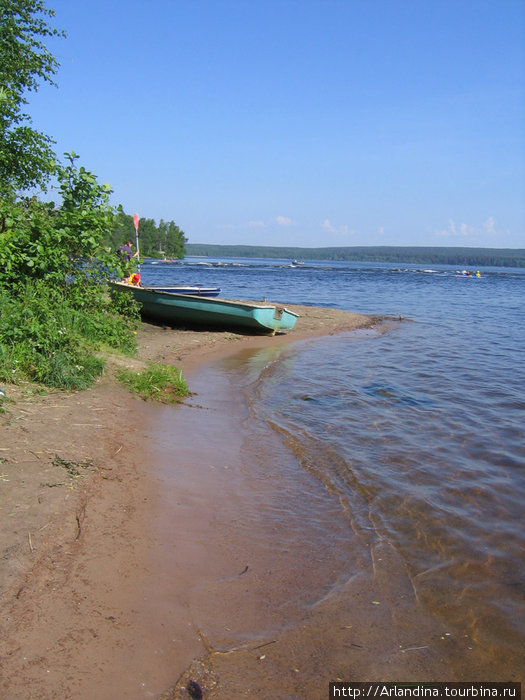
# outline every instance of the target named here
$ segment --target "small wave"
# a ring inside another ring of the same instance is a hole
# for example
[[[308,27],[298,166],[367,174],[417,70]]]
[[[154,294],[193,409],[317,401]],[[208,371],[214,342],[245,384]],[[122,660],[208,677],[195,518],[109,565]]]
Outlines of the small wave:
[[[409,393],[401,389],[386,385],[374,383],[363,387],[363,392],[369,396],[378,398],[390,403],[411,406],[435,406],[435,402],[423,394],[416,394],[414,391]]]

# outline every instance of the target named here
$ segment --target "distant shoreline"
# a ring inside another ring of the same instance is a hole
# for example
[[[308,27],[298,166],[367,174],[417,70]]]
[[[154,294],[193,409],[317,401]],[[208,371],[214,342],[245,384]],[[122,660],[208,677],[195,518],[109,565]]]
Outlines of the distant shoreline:
[[[265,246],[208,244],[200,243],[186,243],[186,255],[204,257],[236,257],[301,260],[351,261],[358,262],[388,262],[396,264],[440,264],[463,267],[480,267],[484,266],[525,268],[525,249],[483,248],[454,247],[382,246],[326,247],[312,248]]]

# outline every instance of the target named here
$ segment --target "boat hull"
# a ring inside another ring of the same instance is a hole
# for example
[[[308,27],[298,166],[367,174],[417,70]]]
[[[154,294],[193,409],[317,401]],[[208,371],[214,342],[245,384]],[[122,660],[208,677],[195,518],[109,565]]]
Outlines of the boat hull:
[[[215,297],[219,295],[221,291],[221,288],[211,287],[185,286],[171,287],[154,287],[148,286],[143,288],[159,292],[165,292],[178,294],[199,296],[206,297]]]
[[[141,306],[141,314],[146,317],[165,322],[184,325],[230,329],[242,329],[260,333],[272,334],[291,330],[295,325],[298,315],[281,306],[248,302],[226,300],[179,294],[134,286],[119,282],[112,282],[110,286],[124,293],[132,294]]]

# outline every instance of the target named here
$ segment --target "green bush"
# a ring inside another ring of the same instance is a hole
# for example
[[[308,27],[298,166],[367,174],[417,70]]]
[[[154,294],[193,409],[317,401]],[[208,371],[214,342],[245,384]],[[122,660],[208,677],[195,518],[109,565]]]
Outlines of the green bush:
[[[0,289],[0,380],[15,383],[25,380],[37,382],[47,386],[68,389],[83,389],[91,385],[104,371],[104,362],[96,353],[108,347],[131,354],[136,348],[135,331],[139,315],[136,311],[127,316],[121,316],[112,306],[111,296],[107,295],[104,303],[95,308],[76,308],[69,297],[58,287],[52,286],[42,280],[32,280],[20,285],[13,290]]]
[[[120,279],[124,273],[122,258],[104,245],[104,236],[114,225],[116,213],[109,203],[111,188],[108,184],[100,185],[93,174],[82,167],[77,168],[75,162],[78,157],[74,154],[66,154],[69,165],[56,167],[61,205],[56,208],[53,202],[42,202],[35,198],[0,197],[0,286],[17,286],[21,279],[42,279],[61,288],[64,293],[75,298],[76,305],[95,305],[100,298],[103,289],[101,283],[113,276]]]
[[[0,197],[0,381],[18,382],[26,379],[48,386],[69,389],[82,389],[92,384],[104,369],[104,362],[97,354],[108,347],[130,354],[136,350],[135,332],[139,317],[137,304],[132,300],[124,301],[109,293],[106,282],[113,276],[119,278],[122,273],[122,261],[117,254],[104,246],[104,235],[113,227],[115,212],[109,203],[110,185],[99,185],[95,176],[83,167],[76,168],[76,154],[66,154],[67,165],[56,167],[61,203],[58,208],[51,202],[42,202],[35,198],[17,197],[11,194]]]

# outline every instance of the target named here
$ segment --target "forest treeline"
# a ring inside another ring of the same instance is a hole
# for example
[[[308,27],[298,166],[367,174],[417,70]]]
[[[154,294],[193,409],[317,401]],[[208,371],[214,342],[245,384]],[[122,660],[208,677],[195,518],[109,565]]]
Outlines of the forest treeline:
[[[439,264],[463,267],[489,266],[504,267],[525,267],[525,249],[470,248],[466,247],[359,246],[349,247],[327,247],[313,248],[235,245],[201,244],[186,243],[186,254],[195,256],[273,258],[297,260],[313,260],[381,262],[425,264]]]

